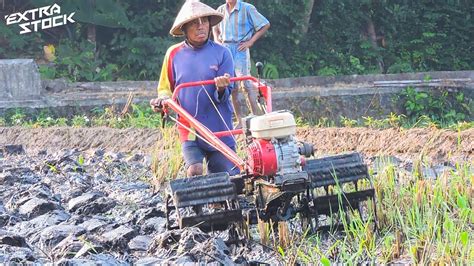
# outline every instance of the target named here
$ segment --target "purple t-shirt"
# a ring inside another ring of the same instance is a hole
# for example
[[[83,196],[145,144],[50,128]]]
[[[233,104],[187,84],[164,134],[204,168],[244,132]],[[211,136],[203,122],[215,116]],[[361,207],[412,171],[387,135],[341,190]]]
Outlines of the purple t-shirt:
[[[197,48],[192,47],[185,42],[170,47],[163,63],[166,68],[166,78],[168,82],[163,81],[163,77],[160,77],[159,94],[163,93],[167,83],[169,82],[170,92],[179,85],[183,83],[207,80],[213,80],[215,77],[222,76],[227,73],[234,77],[234,67],[232,57],[228,49],[210,40],[204,46]],[[215,84],[212,85],[200,86],[185,88],[180,91],[178,96],[178,100],[181,106],[205,126],[213,132],[232,130],[232,119],[233,109],[230,100],[230,95],[233,88],[232,84],[225,90],[224,94],[219,97]],[[181,141],[195,140],[195,136],[182,127],[178,126]],[[236,141],[230,136],[220,138],[221,140],[229,146],[234,146]],[[214,150],[214,149],[197,137],[198,145],[207,150]],[[183,119],[179,118],[179,121],[189,126]],[[163,69],[161,75],[164,75]],[[214,105],[217,107],[218,113]]]

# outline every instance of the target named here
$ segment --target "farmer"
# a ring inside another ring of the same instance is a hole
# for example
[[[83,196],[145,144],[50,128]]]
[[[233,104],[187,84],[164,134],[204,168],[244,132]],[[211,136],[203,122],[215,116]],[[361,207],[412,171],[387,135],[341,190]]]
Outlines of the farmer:
[[[180,91],[178,97],[180,105],[206,127],[214,132],[232,130],[232,107],[230,97],[233,87],[230,81],[230,76],[234,74],[234,64],[229,50],[209,39],[211,28],[222,20],[223,16],[211,7],[198,1],[189,0],[184,3],[175,20],[170,32],[173,37],[184,36],[185,40],[170,47],[164,58],[158,88],[158,98],[150,100],[150,104],[155,112],[160,112],[163,100],[171,97],[174,88],[183,83],[207,80],[214,80],[216,84],[186,88]],[[187,176],[203,175],[203,159],[206,158],[208,173],[227,172],[231,175],[237,174],[240,170],[220,152],[208,145],[201,139],[196,137],[194,130],[190,131],[183,126],[190,127],[189,123],[178,116],[178,130],[182,144],[182,151],[186,166]],[[232,135],[220,138],[223,142],[235,151],[235,141]]]
[[[235,72],[236,76],[243,76],[250,75],[250,53],[249,48],[253,46],[256,41],[266,33],[270,26],[269,22],[264,16],[260,14],[254,6],[240,0],[226,0],[226,3],[218,7],[217,11],[224,15],[223,21],[213,28],[214,37],[216,41],[229,48],[232,54],[235,66]],[[257,114],[257,88],[249,81],[244,81],[242,86],[248,97],[250,104],[250,109],[253,114]],[[232,93],[232,100],[238,124],[237,128],[241,126],[242,111],[239,104],[239,91],[237,87]]]

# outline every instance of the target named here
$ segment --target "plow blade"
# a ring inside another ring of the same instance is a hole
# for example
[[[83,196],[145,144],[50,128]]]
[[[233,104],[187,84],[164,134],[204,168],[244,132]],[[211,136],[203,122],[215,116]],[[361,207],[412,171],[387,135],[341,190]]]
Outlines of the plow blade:
[[[170,182],[168,192],[173,202],[177,217],[177,223],[179,228],[196,226],[206,232],[216,230],[226,230],[231,224],[243,221],[242,210],[238,207],[236,190],[235,185],[227,173],[215,173],[212,174],[174,180]],[[171,210],[170,208],[167,212],[168,218]]]
[[[310,182],[311,188],[315,188],[351,182],[355,182],[360,179],[368,178],[367,166],[363,162],[359,153],[352,153],[350,154],[346,154],[327,157],[319,159],[308,160],[303,170],[307,172],[310,178]]]
[[[347,193],[342,195],[330,195],[322,196],[318,197],[313,200],[314,204],[314,211],[319,214],[326,215],[330,215],[334,213],[339,213],[341,206],[344,211],[348,209],[357,210],[360,202],[368,200],[374,196],[374,192],[373,188],[368,190],[365,190]]]
[[[333,156],[308,161],[304,168],[310,178],[310,183],[311,189],[325,188],[327,195],[313,195],[312,206],[309,206],[309,216],[318,220],[320,215],[330,217],[334,214],[339,215],[345,215],[348,220],[348,211],[355,211],[359,212],[362,218],[364,209],[361,204],[364,202],[374,201],[375,191],[370,181],[367,167],[363,162],[362,157],[357,153],[346,154]],[[343,224],[337,223],[324,226],[319,226],[315,229],[324,231],[332,228],[340,228]],[[362,190],[357,181],[364,179],[369,180]],[[337,189],[333,193],[329,193],[328,186],[341,187]],[[351,183],[355,185],[343,186],[346,183]]]
[[[210,175],[179,179],[170,182],[170,191],[173,197],[174,204],[178,208],[198,205],[210,203],[215,203],[235,199],[237,196],[234,183],[230,179],[229,175],[226,173],[216,173]]]
[[[216,230],[224,230],[228,228],[230,224],[237,222],[243,221],[242,210],[238,209],[239,210],[231,210],[221,211],[216,213],[200,215],[184,217],[180,219],[179,224],[180,228],[188,227],[197,226],[204,232],[208,232]]]

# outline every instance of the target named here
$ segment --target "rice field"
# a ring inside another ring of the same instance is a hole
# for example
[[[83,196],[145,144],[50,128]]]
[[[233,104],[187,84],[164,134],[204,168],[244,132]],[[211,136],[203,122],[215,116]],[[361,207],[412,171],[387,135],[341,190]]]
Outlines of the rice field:
[[[456,165],[454,169],[442,172],[436,179],[425,176],[422,170],[423,161],[414,161],[411,172],[388,162],[376,174],[372,169],[371,177],[376,193],[376,213],[371,204],[367,210],[369,216],[362,220],[359,215],[352,215],[350,221],[342,219],[344,231],[322,232],[310,236],[307,232],[289,231],[283,244],[278,236],[272,237],[272,229],[267,227],[265,244],[279,253],[282,261],[288,264],[300,263],[329,265],[333,263],[340,263],[352,265],[361,263],[380,264],[396,263],[442,265],[449,264],[468,265],[474,263],[474,164],[470,162],[463,162]],[[155,184],[161,184],[168,180],[185,176],[180,155],[180,144],[176,142],[175,129],[163,129],[163,142],[155,154],[154,166],[156,177]]]

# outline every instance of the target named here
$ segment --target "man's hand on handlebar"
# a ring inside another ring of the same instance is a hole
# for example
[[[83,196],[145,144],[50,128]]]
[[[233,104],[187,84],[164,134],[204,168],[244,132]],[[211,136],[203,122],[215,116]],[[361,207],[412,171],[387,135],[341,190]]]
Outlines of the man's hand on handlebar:
[[[161,97],[160,97],[150,100],[150,105],[153,111],[156,112],[162,112],[163,110],[163,101],[167,99],[169,99],[169,97],[165,96]]]
[[[230,84],[230,75],[227,73],[223,75],[225,76],[221,76],[214,78],[215,84],[219,93],[220,93],[224,92],[225,88],[227,88]]]

